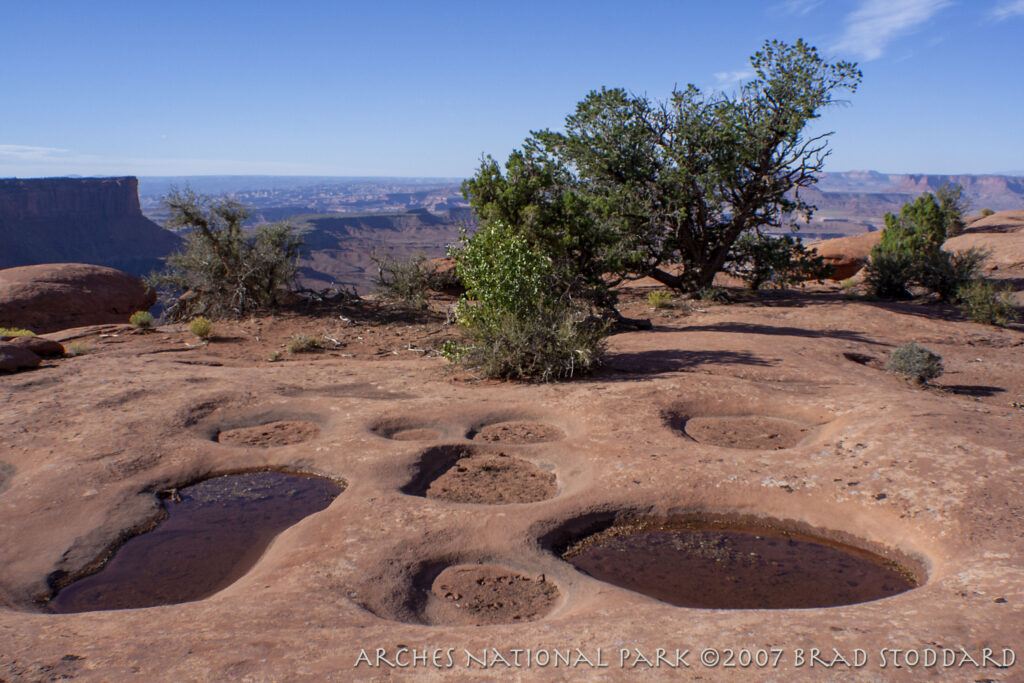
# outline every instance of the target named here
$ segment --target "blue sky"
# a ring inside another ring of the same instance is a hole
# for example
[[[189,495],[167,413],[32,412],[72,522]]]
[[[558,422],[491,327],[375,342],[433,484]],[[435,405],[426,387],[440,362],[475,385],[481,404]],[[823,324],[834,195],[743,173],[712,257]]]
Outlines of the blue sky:
[[[873,169],[888,172],[973,173],[1024,173],[1024,0],[650,0],[444,1],[224,1],[0,0],[0,176],[246,174],[464,177],[473,172],[483,152],[502,159],[534,129],[558,127],[588,90],[615,85],[659,99],[691,82],[706,90],[731,88],[749,73],[749,57],[767,39],[806,40],[832,59],[855,59],[864,71],[864,82],[847,106],[828,109],[814,130],[835,130],[827,170]]]

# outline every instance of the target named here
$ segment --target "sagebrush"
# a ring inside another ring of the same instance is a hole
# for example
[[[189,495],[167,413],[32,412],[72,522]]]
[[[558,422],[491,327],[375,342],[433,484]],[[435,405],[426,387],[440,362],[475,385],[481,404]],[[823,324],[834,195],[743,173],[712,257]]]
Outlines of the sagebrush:
[[[886,364],[886,370],[918,384],[924,384],[940,376],[944,370],[941,357],[914,342],[902,344],[892,351]]]

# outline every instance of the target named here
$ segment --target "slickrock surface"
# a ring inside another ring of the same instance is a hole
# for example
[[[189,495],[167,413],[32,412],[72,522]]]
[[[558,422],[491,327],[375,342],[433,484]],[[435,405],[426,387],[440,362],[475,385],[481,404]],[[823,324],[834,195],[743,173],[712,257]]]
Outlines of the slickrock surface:
[[[651,316],[655,329],[612,336],[606,369],[584,380],[539,386],[476,380],[464,371],[452,372],[433,350],[454,331],[440,314],[379,325],[346,309],[219,324],[210,343],[202,345],[180,325],[134,335],[124,326],[95,327],[51,336],[87,344],[92,351],[0,379],[0,681],[78,679],[84,681],[479,679],[562,680],[1011,681],[1024,679],[1024,661],[1000,670],[1006,647],[1024,660],[1024,328],[996,329],[962,321],[951,308],[925,303],[884,304],[847,300],[833,287],[648,311],[640,289],[629,292],[625,314]],[[684,609],[593,579],[559,558],[556,548],[618,514],[663,516],[696,512],[751,518],[859,546],[912,566],[922,586],[886,599],[831,608],[755,610]],[[56,615],[44,611],[49,589],[95,563],[127,531],[145,527],[161,510],[156,494],[215,473],[270,468],[329,475],[348,485],[330,505],[282,532],[240,580],[205,600],[143,609]],[[427,467],[420,459],[463,449],[498,451],[555,475],[555,495],[526,503],[473,504],[403,492]],[[913,340],[942,356],[947,372],[931,387],[919,389],[880,370],[890,349]],[[302,439],[217,441],[217,434],[281,424],[310,424]],[[300,331],[336,340],[332,350],[266,359]],[[524,432],[553,438],[481,441],[472,435]],[[715,430],[747,430],[716,440]]]

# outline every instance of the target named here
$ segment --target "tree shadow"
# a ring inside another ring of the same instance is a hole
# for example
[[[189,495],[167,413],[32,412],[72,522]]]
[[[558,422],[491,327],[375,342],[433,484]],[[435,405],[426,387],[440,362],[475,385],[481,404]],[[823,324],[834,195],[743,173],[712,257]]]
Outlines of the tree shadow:
[[[717,332],[779,336],[793,336],[809,338],[826,338],[837,339],[875,345],[888,346],[887,344],[870,339],[859,332],[848,330],[815,330],[785,326],[776,326],[753,323],[724,322],[708,325],[685,326],[684,331],[694,331]]]
[[[937,385],[954,394],[975,397],[991,397],[1001,393],[1005,393],[1005,389],[999,387],[980,385]]]
[[[779,360],[762,358],[746,351],[689,351],[674,349],[663,349],[628,353],[616,353],[610,355],[603,368],[594,374],[594,379],[614,379],[615,374],[626,373],[633,375],[645,375],[684,371],[705,365],[741,365],[763,367],[775,366]]]

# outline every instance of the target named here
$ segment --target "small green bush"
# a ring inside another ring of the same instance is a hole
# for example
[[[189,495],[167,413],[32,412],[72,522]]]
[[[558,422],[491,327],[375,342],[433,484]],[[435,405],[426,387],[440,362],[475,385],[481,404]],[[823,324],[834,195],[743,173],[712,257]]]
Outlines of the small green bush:
[[[209,338],[213,329],[213,324],[211,320],[203,316],[199,316],[192,319],[189,324],[189,329],[192,334],[204,340]]]
[[[75,357],[85,355],[91,352],[91,348],[84,343],[79,341],[75,341],[66,346],[65,351],[65,356]]]
[[[418,254],[402,258],[387,256],[379,257],[375,254],[371,254],[371,258],[378,267],[377,291],[386,298],[416,309],[423,309],[427,307],[426,297],[428,290],[432,288],[432,272],[428,265],[426,255]]]
[[[911,297],[909,290],[915,268],[913,261],[909,256],[901,253],[874,251],[871,256],[871,260],[865,268],[865,283],[869,291],[873,296],[883,299],[906,299]]]
[[[286,346],[287,351],[293,354],[311,352],[315,351],[323,347],[322,339],[317,337],[306,335],[299,335],[292,338]]]
[[[891,352],[885,367],[888,372],[901,376],[918,384],[923,384],[940,376],[944,370],[941,357],[913,342],[899,346]]]
[[[0,327],[0,337],[35,337],[37,334],[30,330],[21,328],[12,328]]]
[[[671,303],[673,299],[672,293],[666,290],[656,290],[647,293],[647,301],[651,308],[660,309],[668,307]]]
[[[982,217],[986,217],[991,215],[995,213],[993,209],[987,208],[983,208],[980,210],[980,214]]]
[[[146,329],[151,329],[154,318],[148,311],[137,311],[129,317],[129,323],[133,328],[145,330]]]
[[[282,356],[282,352],[279,350],[274,350],[269,354],[268,359],[269,362],[276,362],[280,360]]]
[[[958,292],[958,299],[959,307],[964,316],[975,322],[998,326],[1004,326],[1019,319],[1019,314],[1012,304],[1013,288],[1006,284],[999,285],[992,281],[977,279],[961,286]]]
[[[728,273],[746,281],[748,288],[755,291],[767,284],[780,288],[801,284],[808,280],[822,281],[831,274],[832,269],[824,263],[823,258],[803,244],[801,239],[786,235],[775,236],[753,232],[742,235],[733,245],[730,260],[725,269]]]

